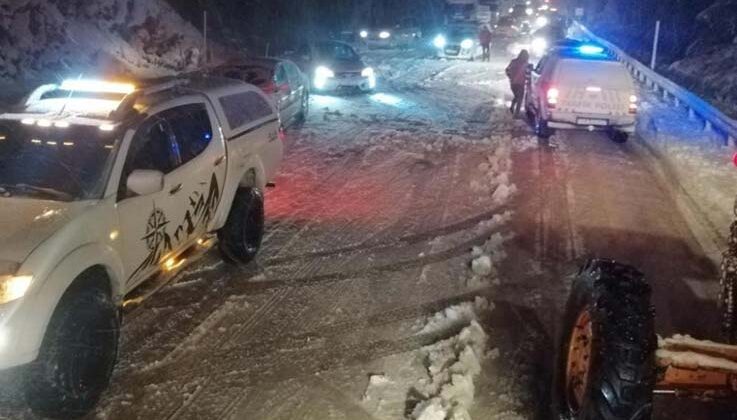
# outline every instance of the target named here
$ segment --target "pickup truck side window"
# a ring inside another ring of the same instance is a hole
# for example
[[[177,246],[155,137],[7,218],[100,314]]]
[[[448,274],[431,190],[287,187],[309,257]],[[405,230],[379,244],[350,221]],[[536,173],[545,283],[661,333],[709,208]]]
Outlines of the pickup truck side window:
[[[179,151],[172,132],[167,122],[159,115],[154,116],[143,124],[133,138],[125,162],[119,186],[119,199],[126,198],[132,196],[127,190],[127,179],[134,170],[158,170],[165,174],[169,173],[178,167],[181,161]]]
[[[221,97],[220,96],[219,101],[224,111],[229,126],[232,131],[236,131],[244,128],[251,123],[273,115],[272,108],[261,95],[253,91],[249,91]]]
[[[546,63],[547,63],[548,59],[548,56],[544,56],[539,62],[536,67],[534,71],[537,74],[542,74],[543,71]]]
[[[165,111],[162,115],[172,130],[179,149],[181,160],[181,164],[185,164],[200,155],[209,145],[213,137],[213,130],[210,121],[209,115],[204,104],[193,104],[178,107]]]

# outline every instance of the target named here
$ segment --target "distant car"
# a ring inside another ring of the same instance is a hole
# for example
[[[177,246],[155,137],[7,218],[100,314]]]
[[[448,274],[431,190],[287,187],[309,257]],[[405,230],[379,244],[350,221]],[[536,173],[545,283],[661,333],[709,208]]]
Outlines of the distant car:
[[[437,57],[443,59],[462,59],[472,61],[482,55],[482,50],[478,40],[478,28],[474,25],[467,25],[454,25],[450,26],[444,31],[436,36],[433,43],[436,48]]]
[[[376,75],[373,68],[366,66],[358,53],[348,44],[336,41],[320,41],[304,44],[291,56],[303,73],[308,75],[312,92],[329,92],[349,90],[357,90],[363,92],[369,92],[375,89],[377,84]]]
[[[422,30],[414,19],[403,19],[398,25],[373,28],[364,28],[359,31],[359,37],[368,48],[405,48],[410,47],[417,43],[422,37]]]
[[[634,133],[638,108],[638,99],[632,78],[624,65],[608,55],[602,46],[588,44],[581,44],[574,47],[555,48],[542,58],[532,72],[528,87],[526,106],[528,117],[533,123],[537,135],[542,138],[550,137],[555,129],[582,129],[608,131],[616,142],[625,142],[629,134]]]
[[[283,130],[294,124],[305,121],[309,112],[310,93],[308,76],[303,73],[296,64],[288,60],[271,58],[252,58],[241,62],[223,65],[214,70],[215,75],[241,80],[258,87],[271,98],[278,111],[280,126]]]
[[[519,31],[515,24],[515,20],[509,16],[505,16],[500,19],[494,27],[493,34],[498,38],[511,38],[515,37],[519,35]]]

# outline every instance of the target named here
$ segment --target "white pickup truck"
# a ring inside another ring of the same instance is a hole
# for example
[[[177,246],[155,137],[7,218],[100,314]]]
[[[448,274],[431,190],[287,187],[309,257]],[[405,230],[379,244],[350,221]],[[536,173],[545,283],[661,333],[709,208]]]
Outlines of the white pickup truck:
[[[179,271],[196,251],[216,243],[227,262],[246,263],[254,258],[260,246],[264,227],[263,190],[274,177],[282,158],[283,146],[279,138],[277,112],[260,89],[236,80],[213,78],[178,79],[146,88],[104,81],[72,80],[36,89],[17,112],[0,115],[0,369],[19,368],[28,405],[39,414],[52,417],[80,416],[92,409],[109,383],[116,356],[123,297],[147,280]]]

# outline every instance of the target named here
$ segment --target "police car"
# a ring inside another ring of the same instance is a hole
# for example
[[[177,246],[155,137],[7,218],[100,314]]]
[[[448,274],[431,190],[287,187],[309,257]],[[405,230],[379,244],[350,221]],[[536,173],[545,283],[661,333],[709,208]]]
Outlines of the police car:
[[[555,129],[579,129],[607,131],[616,142],[626,142],[630,133],[634,133],[638,108],[638,101],[634,82],[624,65],[613,58],[601,46],[584,43],[573,44],[554,49],[544,56],[533,70],[529,79],[526,102],[526,112],[534,127],[536,134],[542,138],[548,138],[553,134]]]

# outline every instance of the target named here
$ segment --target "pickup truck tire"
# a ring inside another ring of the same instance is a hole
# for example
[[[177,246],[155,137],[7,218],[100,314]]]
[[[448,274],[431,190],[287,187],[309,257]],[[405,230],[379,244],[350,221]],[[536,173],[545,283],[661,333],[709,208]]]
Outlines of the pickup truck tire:
[[[656,342],[653,311],[650,301],[651,289],[637,269],[608,260],[591,260],[580,271],[574,282],[566,310],[552,388],[553,418],[571,420],[646,420],[651,418],[653,394],[656,378],[655,358]]]
[[[96,287],[84,287],[65,293],[56,309],[50,322],[37,360],[27,367],[24,389],[27,402],[33,411],[45,417],[54,418],[77,418],[86,414],[94,407],[109,384],[117,356],[120,318],[118,309],[106,291]]]
[[[263,237],[265,220],[263,195],[260,190],[253,188],[240,188],[237,192],[225,226],[218,231],[219,249],[224,260],[233,264],[247,264],[255,258],[260,248]]]

